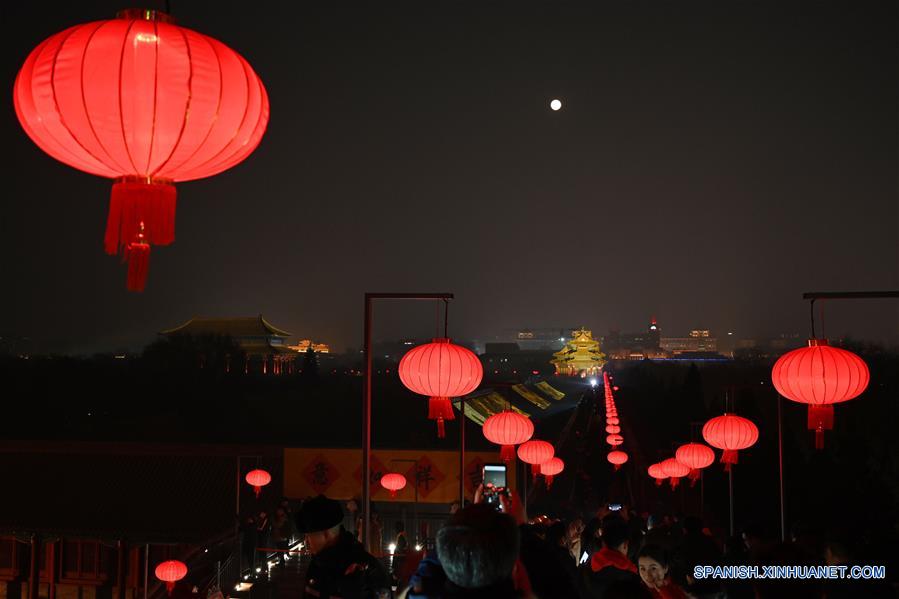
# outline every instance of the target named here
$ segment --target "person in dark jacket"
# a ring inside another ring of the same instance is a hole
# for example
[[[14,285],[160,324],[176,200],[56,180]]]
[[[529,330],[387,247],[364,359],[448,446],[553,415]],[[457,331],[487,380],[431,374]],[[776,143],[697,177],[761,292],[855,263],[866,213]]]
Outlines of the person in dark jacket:
[[[306,546],[313,555],[306,574],[305,596],[335,599],[387,599],[390,595],[390,583],[386,572],[380,563],[363,549],[362,545],[342,526],[344,516],[339,502],[320,495],[305,502],[297,516],[297,527],[304,534]]]
[[[613,516],[605,519],[601,527],[603,545],[601,549],[592,555],[588,563],[582,566],[582,577],[589,596],[595,599],[604,599],[609,588],[619,582],[640,581],[636,566],[627,558],[629,533],[629,527],[621,517]]]

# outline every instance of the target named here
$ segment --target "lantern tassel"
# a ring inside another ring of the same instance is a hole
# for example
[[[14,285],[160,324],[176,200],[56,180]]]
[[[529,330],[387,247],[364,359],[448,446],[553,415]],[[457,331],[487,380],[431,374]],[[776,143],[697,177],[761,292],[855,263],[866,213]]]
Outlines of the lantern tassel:
[[[126,283],[126,290],[136,292],[144,292],[148,274],[150,249],[150,245],[141,240],[137,242],[129,244],[126,249],[125,258],[128,264]]]
[[[254,486],[254,492],[257,499],[260,497],[262,489],[260,486]]]
[[[655,481],[656,486],[662,486],[663,479],[656,478]]]
[[[428,418],[437,421],[438,433],[438,438],[445,438],[445,420],[454,420],[455,416],[452,405],[448,397],[430,397],[428,407]]]
[[[810,405],[808,409],[808,428],[815,431],[815,450],[822,450],[824,447],[824,431],[833,429],[834,410],[832,405],[826,405],[820,406],[814,405]]]
[[[122,178],[113,183],[104,242],[106,254],[114,255],[125,250],[130,240],[135,238],[143,226],[148,244],[155,245],[167,245],[174,242],[176,198],[176,188],[169,181],[153,181],[126,179]]]
[[[539,474],[540,466],[539,464],[531,464],[532,482],[536,482],[538,474]]]
[[[737,450],[727,450],[727,449],[722,452],[722,455],[720,461],[724,466],[724,471],[729,472],[732,464],[738,463],[738,454]]]
[[[619,464],[614,464],[613,467],[614,471],[616,472],[620,469],[621,465]]]
[[[699,479],[701,474],[699,469],[693,468],[690,472],[688,476],[690,483],[690,488],[694,487],[696,483]]]
[[[508,464],[514,461],[515,457],[515,445],[503,445],[501,451],[501,457],[502,461]]]
[[[680,477],[673,477],[669,479],[670,488],[673,490],[677,488],[680,481]]]
[[[547,490],[550,489],[553,481],[553,475],[545,475],[546,486]]]
[[[173,595],[172,594],[174,589],[175,583],[171,581],[166,581],[166,587],[168,595],[169,596]]]

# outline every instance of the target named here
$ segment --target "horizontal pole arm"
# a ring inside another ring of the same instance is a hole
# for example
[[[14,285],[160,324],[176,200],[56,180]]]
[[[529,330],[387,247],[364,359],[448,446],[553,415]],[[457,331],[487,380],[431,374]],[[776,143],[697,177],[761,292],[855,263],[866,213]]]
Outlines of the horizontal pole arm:
[[[453,299],[454,295],[451,293],[365,293],[365,297],[366,301],[376,299],[396,299],[419,300],[446,300]]]
[[[860,299],[899,298],[899,291],[861,291],[857,292],[809,292],[803,293],[803,300],[832,299]]]

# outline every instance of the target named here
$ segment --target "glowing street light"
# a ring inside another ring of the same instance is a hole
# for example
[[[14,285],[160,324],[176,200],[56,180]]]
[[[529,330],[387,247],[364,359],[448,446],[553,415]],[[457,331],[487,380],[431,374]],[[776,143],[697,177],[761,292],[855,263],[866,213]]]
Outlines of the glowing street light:
[[[560,110],[562,106],[562,102],[558,99],[553,99],[550,103],[550,108],[554,111],[558,111]]]

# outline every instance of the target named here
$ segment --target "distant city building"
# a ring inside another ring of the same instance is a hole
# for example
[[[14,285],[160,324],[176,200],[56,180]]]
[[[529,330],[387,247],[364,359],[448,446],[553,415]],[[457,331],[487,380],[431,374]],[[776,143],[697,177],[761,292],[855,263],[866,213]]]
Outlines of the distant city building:
[[[712,337],[708,329],[692,329],[688,337],[673,337],[661,338],[660,343],[660,347],[664,350],[674,355],[679,355],[685,353],[718,353],[717,338]]]
[[[593,338],[591,331],[582,328],[571,332],[571,338],[560,351],[554,353],[551,362],[555,367],[556,374],[568,376],[578,376],[582,377],[593,376],[599,373],[606,362],[606,356],[601,350],[600,341]]]
[[[619,360],[638,359],[660,359],[666,357],[665,353],[660,347],[660,340],[661,330],[656,319],[652,316],[645,332],[635,333],[622,333],[616,330],[612,330],[602,340],[604,349],[608,353],[609,359]]]

